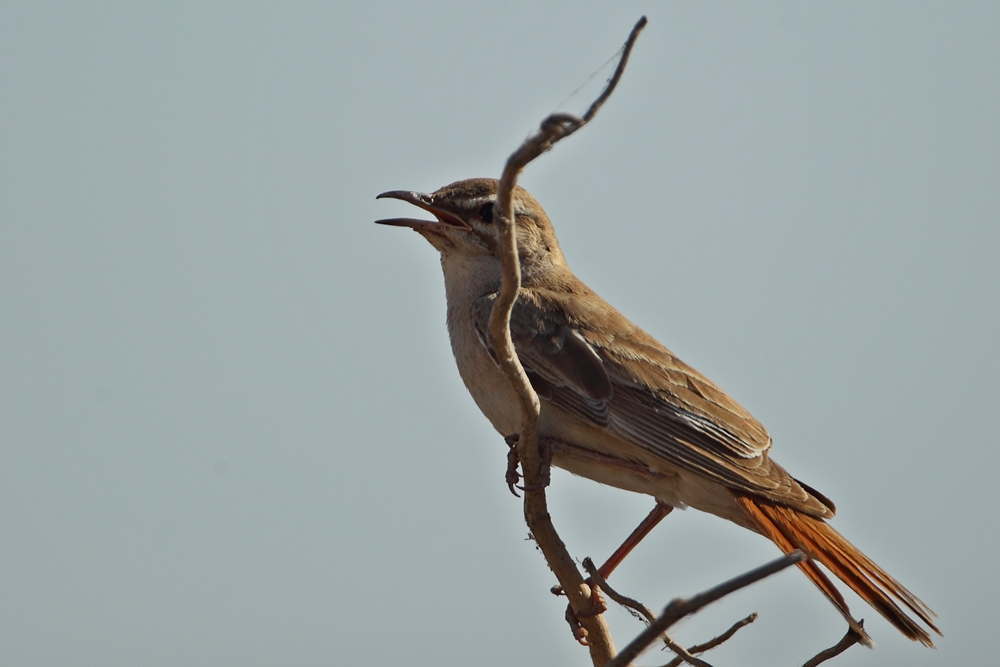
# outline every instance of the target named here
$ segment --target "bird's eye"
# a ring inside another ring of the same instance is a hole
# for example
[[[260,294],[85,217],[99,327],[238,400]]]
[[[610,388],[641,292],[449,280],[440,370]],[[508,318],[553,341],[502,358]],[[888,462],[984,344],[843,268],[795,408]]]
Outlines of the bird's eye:
[[[488,202],[481,207],[479,211],[479,215],[483,222],[488,223],[493,223],[494,219],[493,214],[493,206],[494,206],[492,202]]]

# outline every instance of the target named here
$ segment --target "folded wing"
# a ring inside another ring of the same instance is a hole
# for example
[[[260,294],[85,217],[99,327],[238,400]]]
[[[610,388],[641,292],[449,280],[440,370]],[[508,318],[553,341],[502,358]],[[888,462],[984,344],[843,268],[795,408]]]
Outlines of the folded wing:
[[[767,456],[772,441],[764,427],[728,395],[606,304],[602,309],[593,292],[560,293],[558,299],[543,290],[523,289],[515,303],[511,331],[516,352],[541,399],[651,453],[676,466],[704,476],[728,487],[775,501],[824,519],[833,516],[833,507],[814,496]],[[488,319],[496,293],[483,295],[475,302],[473,316],[482,343],[489,349]]]

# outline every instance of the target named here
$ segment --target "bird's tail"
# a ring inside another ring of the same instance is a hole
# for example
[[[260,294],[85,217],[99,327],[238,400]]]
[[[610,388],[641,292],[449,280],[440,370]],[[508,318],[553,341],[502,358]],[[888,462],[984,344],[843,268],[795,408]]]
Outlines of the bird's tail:
[[[817,563],[821,563],[860,596],[906,636],[927,646],[934,647],[929,633],[896,602],[898,601],[937,634],[942,635],[933,622],[934,612],[886,572],[856,548],[823,520],[763,499],[736,493],[737,502],[759,528],[761,533],[770,539],[786,554],[800,548],[811,558],[798,564],[808,578],[820,589],[845,617],[867,645],[873,645],[870,638],[853,618],[843,597]]]

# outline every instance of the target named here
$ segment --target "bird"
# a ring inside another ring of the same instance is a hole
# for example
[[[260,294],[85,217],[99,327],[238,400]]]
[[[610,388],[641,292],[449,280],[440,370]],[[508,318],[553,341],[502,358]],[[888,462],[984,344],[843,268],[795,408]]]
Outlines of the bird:
[[[770,457],[772,440],[764,426],[730,396],[606,302],[571,271],[546,212],[524,188],[514,188],[513,209],[522,281],[510,318],[511,337],[517,355],[539,399],[538,435],[552,441],[551,464],[596,482],[653,497],[662,515],[674,508],[694,508],[723,518],[769,539],[786,554],[800,548],[810,557],[798,566],[842,614],[862,644],[874,646],[870,636],[853,617],[842,594],[818,564],[830,571],[908,638],[933,648],[930,630],[941,636],[932,610],[828,524],[837,509],[828,497],[792,476]],[[488,319],[502,282],[499,226],[495,211],[498,183],[495,179],[477,178],[454,182],[431,193],[397,190],[381,193],[376,198],[406,201],[431,214],[435,219],[395,218],[376,220],[380,224],[413,229],[439,251],[447,303],[447,327],[459,374],[479,409],[503,437],[512,437],[523,427],[519,400],[498,364],[489,333]]]

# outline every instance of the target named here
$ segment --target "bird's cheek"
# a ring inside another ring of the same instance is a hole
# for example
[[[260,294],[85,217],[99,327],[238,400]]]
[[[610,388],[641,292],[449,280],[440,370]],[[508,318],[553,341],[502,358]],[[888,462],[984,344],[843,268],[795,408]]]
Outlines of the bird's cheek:
[[[498,240],[491,236],[483,234],[475,234],[470,237],[470,243],[479,253],[497,255],[499,246]]]

